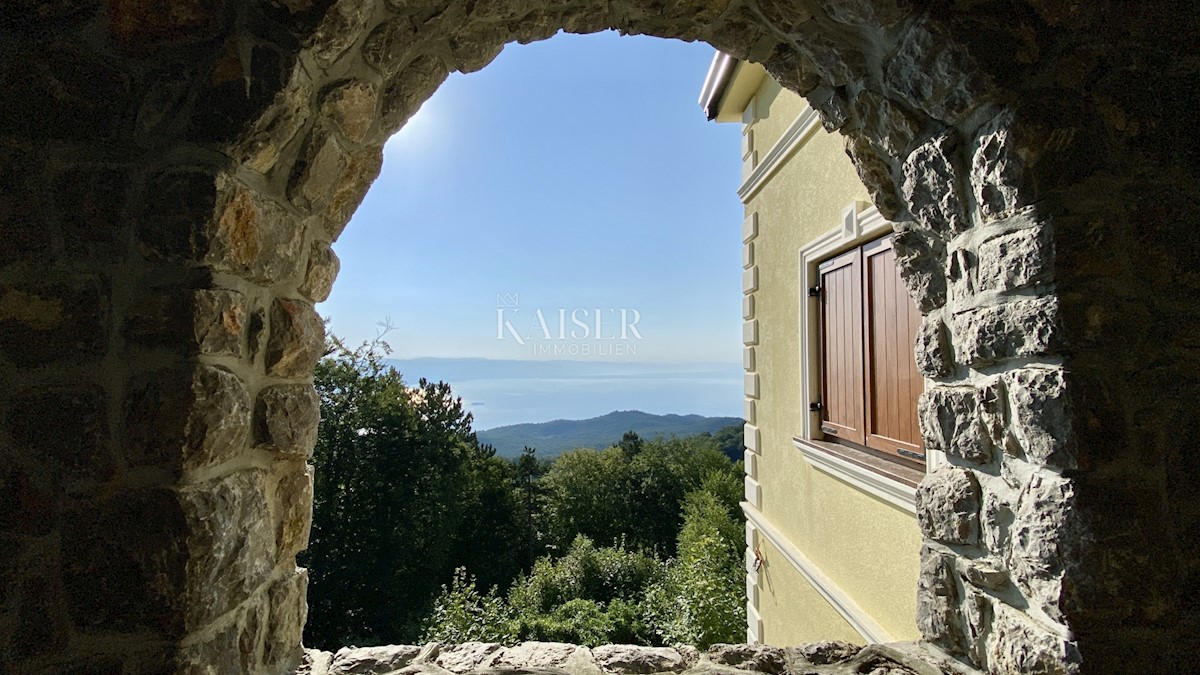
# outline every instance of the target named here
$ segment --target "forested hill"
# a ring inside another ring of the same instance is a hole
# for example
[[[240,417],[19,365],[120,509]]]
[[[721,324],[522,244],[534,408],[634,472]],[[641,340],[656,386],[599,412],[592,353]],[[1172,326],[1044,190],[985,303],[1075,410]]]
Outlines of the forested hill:
[[[706,417],[698,415],[657,415],[635,411],[615,411],[602,416],[583,420],[558,420],[542,423],[529,423],[498,427],[477,432],[480,442],[493,445],[500,456],[514,458],[519,456],[525,446],[536,447],[538,458],[548,459],[575,448],[604,448],[617,444],[625,432],[633,431],[643,438],[651,439],[657,436],[688,436],[705,433],[716,434],[721,428],[737,425],[739,442],[742,419],[731,417]]]

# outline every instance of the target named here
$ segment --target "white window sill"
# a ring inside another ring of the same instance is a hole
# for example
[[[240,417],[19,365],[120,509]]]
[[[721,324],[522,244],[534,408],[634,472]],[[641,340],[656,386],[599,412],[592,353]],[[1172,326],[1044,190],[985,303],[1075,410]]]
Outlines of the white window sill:
[[[897,466],[893,469],[887,466],[887,460],[876,459],[864,452],[819,441],[794,438],[792,443],[813,468],[878,498],[912,515],[916,514],[915,499],[916,485],[921,475],[920,470]]]

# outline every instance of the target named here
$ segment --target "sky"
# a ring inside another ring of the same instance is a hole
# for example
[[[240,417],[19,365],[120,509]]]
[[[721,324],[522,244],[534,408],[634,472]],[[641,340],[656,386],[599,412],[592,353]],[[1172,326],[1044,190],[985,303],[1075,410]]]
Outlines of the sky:
[[[386,143],[382,173],[334,247],[342,266],[330,299],[318,306],[334,333],[353,345],[376,337],[379,322],[390,321],[393,328],[385,337],[397,358],[480,357],[496,359],[564,359],[659,363],[704,362],[732,363],[741,361],[741,230],[739,125],[707,122],[696,99],[714,51],[706,44],[608,34],[562,35],[530,45],[511,44],[479,73],[452,75],[404,128]]]

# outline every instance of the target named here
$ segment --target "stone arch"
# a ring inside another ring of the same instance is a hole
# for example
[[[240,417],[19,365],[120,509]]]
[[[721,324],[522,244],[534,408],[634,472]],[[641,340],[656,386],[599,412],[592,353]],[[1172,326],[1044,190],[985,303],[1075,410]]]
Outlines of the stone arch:
[[[0,110],[4,228],[0,269],[0,437],[0,572],[0,664],[17,672],[284,672],[298,659],[306,577],[293,561],[306,544],[313,474],[306,463],[317,425],[310,370],[321,351],[322,327],[312,305],[327,294],[339,264],[329,248],[379,170],[381,145],[453,69],[481,69],[506,42],[605,29],[708,42],[731,54],[763,63],[784,85],[810,98],[829,130],[839,130],[876,205],[899,225],[902,273],[925,316],[917,347],[920,364],[938,385],[922,399],[922,432],[952,460],[921,487],[922,564],[919,623],[925,638],[994,672],[1095,672],[1185,664],[1197,633],[1199,501],[1195,500],[1198,370],[1195,303],[1200,243],[1188,195],[1195,184],[1197,67],[1187,59],[1200,25],[1187,7],[1005,0],[916,4],[901,0],[664,0],[654,3],[364,0],[21,1],[0,10],[6,106]]]

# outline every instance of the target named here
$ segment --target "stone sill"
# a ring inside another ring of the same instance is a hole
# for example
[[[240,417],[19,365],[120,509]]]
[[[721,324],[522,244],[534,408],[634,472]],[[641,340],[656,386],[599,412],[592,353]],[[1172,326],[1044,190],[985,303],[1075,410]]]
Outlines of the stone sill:
[[[906,466],[848,446],[796,437],[792,442],[813,468],[874,496],[915,516],[916,512],[915,501],[916,487],[925,474],[922,470]]]

